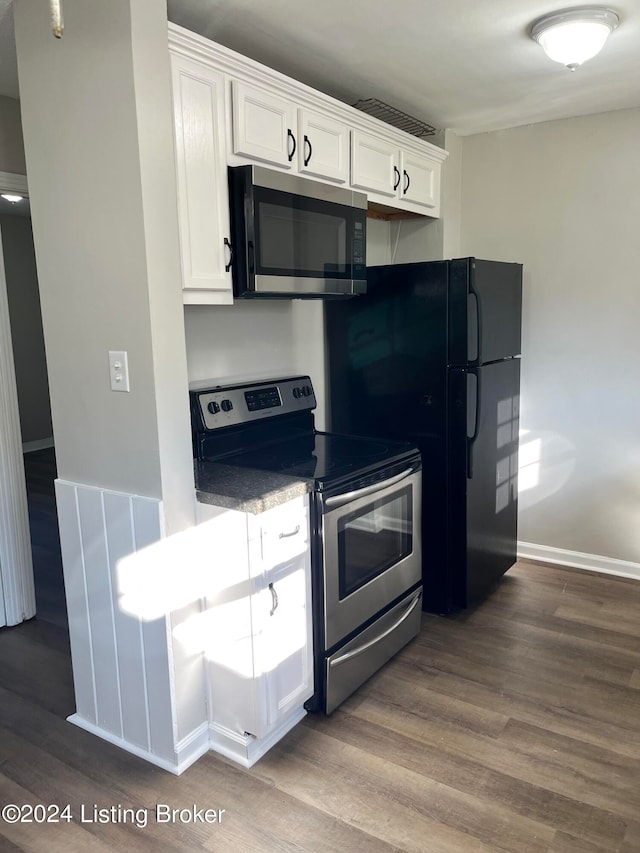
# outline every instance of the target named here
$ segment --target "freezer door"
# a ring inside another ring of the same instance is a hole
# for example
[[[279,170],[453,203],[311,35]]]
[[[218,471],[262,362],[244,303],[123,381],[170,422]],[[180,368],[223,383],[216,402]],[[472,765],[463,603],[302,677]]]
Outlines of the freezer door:
[[[517,529],[517,495],[520,359],[510,359],[480,367],[450,372],[450,437],[448,457],[448,507],[447,543],[448,563],[452,578],[454,603],[460,607],[465,607],[484,596],[516,561]]]
[[[449,364],[455,366],[477,366],[521,354],[522,265],[466,258],[450,261],[449,276]]]

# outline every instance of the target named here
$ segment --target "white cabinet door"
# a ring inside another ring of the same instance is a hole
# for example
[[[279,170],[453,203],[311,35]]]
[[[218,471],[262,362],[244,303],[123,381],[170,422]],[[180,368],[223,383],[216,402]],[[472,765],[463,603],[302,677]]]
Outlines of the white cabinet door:
[[[286,168],[292,168],[298,145],[295,135],[294,112],[292,105],[286,100],[273,95],[267,91],[251,86],[235,79],[232,83],[233,149],[235,154],[270,163]]]
[[[426,213],[432,211],[438,207],[439,191],[440,163],[403,151],[401,155],[401,182],[399,187],[400,197],[403,201],[411,202],[424,207]]]
[[[440,173],[441,163],[437,160],[402,149],[375,137],[356,132],[352,132],[352,154],[351,185],[368,191],[370,201],[381,203],[402,210],[434,216],[439,216]]]
[[[229,214],[226,172],[225,121],[225,92],[223,75],[203,65],[176,55],[171,55],[179,228],[183,285],[183,302],[229,304],[233,301],[229,254],[225,241],[229,236]]]
[[[198,523],[207,524],[206,551],[214,556],[205,591],[205,610],[202,618],[209,683],[210,722],[237,733],[247,732],[259,739],[272,734],[289,714],[301,708],[314,690],[308,497],[301,497],[258,515],[198,504]]]
[[[397,163],[398,157],[398,148],[384,140],[364,134],[358,131],[353,131],[351,149],[351,183],[353,187],[369,191],[392,198],[397,196],[400,176]]]
[[[300,108],[298,112],[298,168],[300,172],[341,183],[346,183],[349,179],[349,127],[323,114]]]
[[[260,701],[263,730],[255,733],[260,736],[271,730],[293,709],[301,706],[313,693],[313,663],[308,499],[299,498],[261,514],[250,522],[250,560],[256,591],[251,603],[254,622],[254,645],[256,670],[260,680]],[[258,521],[260,525],[259,535],[251,534],[251,528]],[[259,575],[256,571],[257,563],[263,568]]]
[[[310,570],[307,553],[274,568],[264,579],[266,584],[252,604],[253,613],[260,609],[260,632],[254,640],[256,668],[263,682],[261,692],[262,719],[264,731],[256,733],[263,735],[274,728],[293,709],[301,706],[313,693],[313,664],[310,601]]]

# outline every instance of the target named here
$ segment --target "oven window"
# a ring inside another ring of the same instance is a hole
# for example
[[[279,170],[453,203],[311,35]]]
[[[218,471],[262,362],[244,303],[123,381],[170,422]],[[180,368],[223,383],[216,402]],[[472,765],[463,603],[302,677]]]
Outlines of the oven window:
[[[411,487],[408,486],[388,497],[372,502],[359,510],[342,516],[338,521],[339,588],[340,601],[410,554],[412,550],[412,508]]]

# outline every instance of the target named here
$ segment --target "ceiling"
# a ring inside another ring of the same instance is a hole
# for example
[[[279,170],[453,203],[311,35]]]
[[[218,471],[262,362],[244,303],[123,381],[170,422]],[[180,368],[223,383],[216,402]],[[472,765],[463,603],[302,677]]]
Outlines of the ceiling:
[[[548,59],[527,33],[532,22],[542,15],[565,8],[562,0],[395,0],[211,0],[167,0],[169,20],[219,42],[348,103],[373,96],[439,128],[450,128],[463,135],[566,117],[640,106],[640,3],[636,0],[614,0],[613,7],[620,17],[620,24],[600,54],[573,73]],[[11,0],[0,0],[0,94],[18,97],[12,27]],[[48,15],[47,4],[43,3],[43,14]]]

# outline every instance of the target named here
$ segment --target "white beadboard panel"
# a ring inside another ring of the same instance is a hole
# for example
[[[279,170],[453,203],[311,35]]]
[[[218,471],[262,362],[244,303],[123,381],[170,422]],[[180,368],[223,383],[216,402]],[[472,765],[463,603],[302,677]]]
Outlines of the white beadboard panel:
[[[151,752],[172,761],[174,754],[174,731],[173,726],[174,706],[170,680],[167,676],[170,671],[169,650],[171,639],[167,617],[142,622],[143,657],[145,664],[146,688],[148,701],[150,746]],[[158,541],[163,536],[164,528],[161,504],[156,501],[136,496],[132,498],[132,510],[135,550],[138,551]]]
[[[597,555],[519,541],[517,545],[517,556],[521,558],[550,563],[640,580],[640,564]]]
[[[76,487],[82,552],[84,556],[89,622],[94,661],[95,685],[97,705],[97,725],[122,738],[122,721],[116,637],[110,567],[108,557],[102,491],[98,489]]]
[[[174,644],[171,627],[186,620],[201,608],[198,600],[169,612],[166,601],[145,613],[145,605],[154,603],[154,593],[163,591],[143,576],[142,596],[136,588],[136,552],[146,551],[139,561],[153,581],[157,568],[158,578],[183,571],[180,565],[164,567],[159,563],[169,553],[175,561],[177,552],[165,535],[161,501],[58,480],[56,484],[76,694],[77,710],[70,721],[172,772],[179,773],[205,751],[208,745],[204,666],[202,656]]]
[[[146,688],[146,677],[143,648],[142,622],[138,616],[124,611],[119,605],[119,594],[116,569],[119,560],[134,552],[135,546],[131,500],[128,495],[105,492],[103,496],[105,525],[110,566],[112,603],[117,641],[116,649],[122,714],[122,735],[124,740],[145,750],[150,750],[148,698]]]
[[[89,621],[89,613],[86,588],[84,556],[82,552],[76,495],[76,490],[73,484],[60,480],[55,480],[55,488],[68,618],[77,715],[94,726],[97,724],[97,715],[94,676],[94,661]]]
[[[204,658],[200,650],[194,650],[180,640],[180,627],[191,620],[198,619],[203,609],[203,603],[200,599],[171,614],[170,621],[172,634],[171,651],[172,661],[174,702],[177,724],[177,742],[190,739],[192,733],[208,722],[208,715],[206,693],[206,674]]]
[[[0,571],[2,598],[2,605],[0,609],[0,624],[14,625],[35,615],[36,609],[28,513],[16,384],[1,233],[0,234]]]

